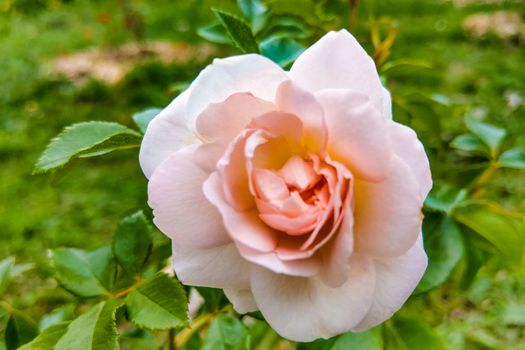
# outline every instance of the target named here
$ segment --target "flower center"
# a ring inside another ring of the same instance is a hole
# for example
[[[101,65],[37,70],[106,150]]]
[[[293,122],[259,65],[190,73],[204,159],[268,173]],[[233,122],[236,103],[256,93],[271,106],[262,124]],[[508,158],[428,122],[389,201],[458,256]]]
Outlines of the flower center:
[[[322,166],[318,159],[310,160],[305,160],[298,156],[292,156],[281,169],[277,170],[258,169],[254,171],[254,182],[256,193],[256,204],[258,208],[260,217],[268,226],[293,236],[303,235],[312,232],[327,219],[326,211],[329,210],[330,194],[329,182],[335,183],[335,170]]]

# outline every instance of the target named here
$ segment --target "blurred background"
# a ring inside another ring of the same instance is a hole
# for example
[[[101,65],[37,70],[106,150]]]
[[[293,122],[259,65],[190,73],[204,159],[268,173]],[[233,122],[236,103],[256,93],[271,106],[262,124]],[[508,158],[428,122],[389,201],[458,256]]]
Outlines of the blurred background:
[[[163,0],[3,0],[0,4],[0,260],[13,256],[19,269],[8,290],[8,299],[37,320],[72,298],[66,291],[57,288],[48,257],[49,250],[61,246],[89,249],[108,242],[120,218],[141,208],[147,212],[146,181],[139,167],[136,149],[114,153],[95,159],[75,161],[73,165],[49,175],[32,175],[34,164],[49,140],[69,124],[90,120],[115,121],[133,127],[130,115],[147,107],[164,107],[213,59],[241,52],[225,43],[224,35],[215,25],[217,20],[210,8],[217,8],[241,15],[235,1],[203,0],[168,1]],[[457,140],[458,136],[468,133],[464,116],[489,123],[507,131],[500,149],[525,148],[525,3],[521,0],[349,0],[307,1],[268,0],[263,2],[272,12],[258,31],[261,38],[278,35],[293,38],[296,52],[310,45],[327,31],[348,28],[374,58],[394,101],[394,119],[415,128],[429,153],[436,186],[445,183],[461,188],[470,184],[492,157]],[[444,347],[450,349],[525,349],[525,280],[523,274],[507,256],[490,251],[482,235],[463,233],[476,227],[471,223],[461,231],[466,252],[472,246],[481,247],[470,255],[463,252],[446,274],[446,282],[423,296],[414,298],[404,311],[421,317],[444,341]],[[522,225],[525,208],[525,174],[509,166],[476,183],[476,194],[516,214]]]

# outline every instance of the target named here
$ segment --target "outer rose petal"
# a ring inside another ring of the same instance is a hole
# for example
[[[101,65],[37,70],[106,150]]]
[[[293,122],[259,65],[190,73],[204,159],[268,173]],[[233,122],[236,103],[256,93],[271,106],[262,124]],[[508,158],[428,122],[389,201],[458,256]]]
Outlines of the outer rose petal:
[[[268,102],[255,97],[248,93],[237,93],[227,97],[223,102],[210,104],[197,118],[196,123],[196,131],[208,141],[217,141],[224,144],[229,142],[242,130],[248,125],[253,118],[274,111],[276,107],[273,103]]]
[[[354,189],[355,199],[355,208],[354,215],[355,223],[354,228],[356,243],[355,250],[361,254],[377,257],[394,257],[402,255],[413,245],[421,231],[422,216],[421,211],[423,200],[420,195],[419,185],[411,169],[401,160],[396,155],[392,159],[391,173],[385,180],[379,183],[374,183],[362,181],[357,181]]]
[[[290,73],[291,79],[312,92],[324,89],[334,88],[347,89],[362,93],[370,97],[374,106],[382,112],[384,105],[383,89],[374,62],[351,34],[344,29],[337,32],[329,32],[313,45],[300,55],[291,68]]]
[[[288,79],[287,75],[279,66],[263,56],[253,54],[234,56],[222,59],[215,59],[212,64],[206,67],[193,82],[190,87],[191,93],[188,99],[186,114],[188,124],[190,129],[193,130],[195,125],[195,120],[200,113],[211,103],[221,102],[233,94],[241,92],[247,92],[252,94],[256,97],[269,101],[273,101],[277,87],[282,81]]]
[[[416,133],[410,128],[395,122],[390,122],[389,129],[393,148],[395,153],[410,167],[418,182],[420,189],[420,197],[424,200],[432,187],[432,181],[429,162],[422,144],[418,139]]]
[[[395,258],[385,259],[378,259],[375,261],[376,277],[376,287],[374,295],[374,301],[370,310],[367,315],[357,326],[353,328],[353,331],[363,331],[376,325],[391,317],[405,302],[416,287],[423,275],[427,266],[427,257],[424,248],[421,234],[414,246],[401,256]]]
[[[208,201],[214,205],[221,214],[225,226],[229,234],[233,240],[238,241],[246,245],[264,252],[271,252],[275,247],[278,240],[277,232],[266,225],[258,218],[258,213],[256,209],[245,211],[237,211],[228,204],[225,199],[221,181],[217,173],[214,171],[204,183],[204,193]]]
[[[195,286],[200,286],[216,288],[229,288],[243,290],[249,288],[249,280],[251,264],[240,256],[237,249],[233,243],[229,243],[224,245],[208,249],[198,249],[186,247],[176,244],[174,240],[172,244],[173,260],[173,266],[177,276],[184,284]]]
[[[385,88],[383,86],[383,107],[382,112],[383,110],[383,116],[391,120],[392,118],[392,101],[390,92]]]
[[[278,256],[275,252],[262,252],[243,245],[242,243],[237,243],[237,246],[241,255],[247,260],[265,268],[278,274],[282,274],[291,277],[297,276],[300,277],[311,277],[318,274],[322,264],[322,262],[319,256],[312,256],[312,257],[288,261],[280,258]]]
[[[251,283],[252,291],[257,305],[268,322],[280,335],[295,341],[311,341],[317,338],[327,338],[347,331],[359,323],[367,313],[372,303],[375,280],[375,274],[372,261],[366,258],[356,256],[352,260],[347,282],[338,288],[330,288],[316,278],[298,278],[274,273],[265,269],[256,267],[252,268]]]
[[[206,171],[211,172],[215,170],[217,161],[223,154],[229,142],[250,123],[253,118],[270,112],[276,109],[274,104],[255,97],[248,93],[237,93],[230,96],[222,102],[210,104],[196,119],[196,131],[208,142],[201,146],[196,150],[195,157],[196,162]]]
[[[182,93],[176,98],[149,123],[147,130],[144,136],[140,150],[139,157],[140,164],[143,171],[147,178],[151,176],[156,167],[174,152],[188,145],[199,142],[195,135],[187,128],[185,116],[185,109],[190,90],[188,89]]]
[[[193,156],[194,146],[189,146],[173,154],[158,167],[151,177],[148,186],[148,202],[153,211],[155,225],[164,233],[179,244],[193,247],[208,248],[227,243],[230,239],[224,227],[220,214],[213,205],[208,202],[203,193],[202,186],[208,175],[193,162]]]
[[[253,297],[252,291],[248,289],[246,290],[237,290],[229,288],[225,288],[224,292],[226,296],[230,301],[233,305],[234,308],[238,313],[243,314],[248,312],[257,311],[257,306]]]
[[[374,107],[367,96],[347,90],[333,89],[329,89],[316,92],[316,97],[324,108],[329,140],[328,150],[332,158],[346,164],[355,175],[370,181],[381,181],[389,174],[392,151],[388,128],[388,121],[381,114],[380,110]]]
[[[319,275],[325,284],[331,287],[339,287],[347,281],[348,275],[350,258],[353,252],[354,235],[353,230],[353,213],[349,204],[347,202],[343,214],[344,216],[339,230],[333,238],[328,242],[326,246],[321,248],[321,252],[323,259],[323,269]]]

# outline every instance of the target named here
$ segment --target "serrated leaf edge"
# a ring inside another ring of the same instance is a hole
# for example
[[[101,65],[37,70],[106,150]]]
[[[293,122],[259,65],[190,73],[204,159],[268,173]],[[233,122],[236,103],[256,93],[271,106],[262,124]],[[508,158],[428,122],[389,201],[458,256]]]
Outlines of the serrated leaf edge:
[[[153,330],[166,331],[164,330],[174,329],[171,327],[158,327],[152,328],[145,325],[132,319],[131,320],[132,323],[139,327],[148,329]],[[164,307],[156,302],[152,299],[148,297],[140,291],[140,285],[133,290],[130,294],[134,292],[140,292],[140,294],[161,308],[164,309]],[[172,281],[177,284],[182,288],[182,284],[177,279],[171,278],[168,275],[164,274],[165,276],[166,277]],[[189,324],[187,318],[181,325],[181,327],[187,327]],[[166,311],[169,313],[174,316],[178,318],[178,316],[171,313],[172,312]],[[147,283],[155,278],[155,276],[150,280],[143,283]],[[188,311],[189,310],[186,310],[186,314]],[[187,313],[186,315],[186,319],[187,317]]]
[[[52,144],[59,141],[61,137],[72,129],[80,125],[96,124],[117,125],[123,128],[122,132],[117,133],[122,134],[127,133],[141,138],[142,135],[138,132],[123,125],[119,123],[114,122],[102,121],[94,121],[83,122],[72,124],[67,126],[56,136],[49,141],[45,149],[39,157],[37,161],[33,170],[33,174],[41,174],[46,173],[53,170],[62,168],[66,164],[73,158],[78,154],[79,154],[114,137],[116,135],[112,135],[88,147],[83,148],[79,150],[76,154],[70,157],[61,165],[54,167],[48,168],[39,166],[43,159],[47,155]]]

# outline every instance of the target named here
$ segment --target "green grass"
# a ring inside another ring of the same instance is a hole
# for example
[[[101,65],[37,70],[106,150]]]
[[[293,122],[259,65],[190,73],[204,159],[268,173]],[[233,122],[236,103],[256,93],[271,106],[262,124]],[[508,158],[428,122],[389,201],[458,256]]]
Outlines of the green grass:
[[[117,33],[97,22],[97,13],[113,11],[107,5],[81,1],[71,5],[64,5],[55,10],[40,12],[31,16],[17,14],[0,17],[0,63],[3,68],[0,72],[0,108],[2,115],[0,122],[0,179],[0,256],[14,255],[23,260],[44,259],[47,249],[62,245],[92,247],[107,239],[119,218],[133,210],[145,206],[146,198],[145,192],[146,184],[138,164],[136,150],[92,160],[79,160],[71,167],[50,176],[32,174],[33,164],[49,140],[68,124],[89,120],[112,120],[131,126],[130,114],[147,106],[165,106],[175,93],[171,87],[174,83],[191,79],[198,70],[195,66],[165,66],[153,62],[136,68],[125,80],[113,88],[94,81],[80,87],[60,78],[47,75],[46,67],[50,59],[57,55],[89,47],[107,45],[109,41],[122,42],[132,40],[131,34],[120,28]],[[166,16],[179,10],[181,6],[170,5],[166,2],[158,8],[149,3],[144,11],[160,21],[151,29],[153,38],[167,38],[171,31],[173,39],[181,39],[181,34],[174,29],[166,28]]]

